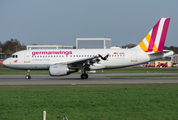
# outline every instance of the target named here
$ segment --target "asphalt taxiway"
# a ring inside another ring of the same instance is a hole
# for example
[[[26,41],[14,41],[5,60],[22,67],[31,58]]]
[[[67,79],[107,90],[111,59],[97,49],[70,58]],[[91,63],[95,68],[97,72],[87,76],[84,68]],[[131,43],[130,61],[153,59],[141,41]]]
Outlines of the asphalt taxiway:
[[[0,86],[36,86],[55,85],[98,85],[120,85],[139,84],[178,84],[178,78],[176,77],[164,77],[164,75],[178,75],[178,73],[134,73],[130,74],[89,74],[89,78],[87,79],[80,79],[80,74],[72,74],[68,76],[56,77],[52,77],[48,75],[31,75],[32,79],[29,80],[25,79],[25,75],[0,75]],[[163,75],[163,77],[123,77],[121,76],[126,76],[128,75]],[[112,76],[119,76],[117,77],[110,77]]]

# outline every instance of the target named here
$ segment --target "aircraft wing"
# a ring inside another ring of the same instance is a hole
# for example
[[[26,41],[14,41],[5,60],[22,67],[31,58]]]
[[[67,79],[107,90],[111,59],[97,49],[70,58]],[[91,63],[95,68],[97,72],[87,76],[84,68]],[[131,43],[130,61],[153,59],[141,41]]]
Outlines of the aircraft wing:
[[[77,60],[65,61],[58,63],[54,62],[56,63],[50,63],[51,65],[54,64],[59,64],[68,65],[69,68],[76,69],[85,68],[86,69],[90,67],[90,65],[93,65],[95,63],[99,63],[100,59],[99,58],[103,59],[101,60],[106,60],[108,58],[109,54],[108,54],[105,56],[104,57],[99,54],[98,56],[94,56],[86,58],[79,59]],[[105,67],[100,65],[98,66],[96,67]]]
[[[70,68],[77,68],[84,67],[88,67],[94,63],[99,62],[99,60],[97,56],[92,56],[94,57],[85,58],[77,60],[67,62],[67,64],[68,64]]]
[[[90,66],[91,65],[92,65],[97,62],[97,63],[101,60],[97,58],[100,58],[97,56],[92,56],[94,57],[90,57],[81,59],[68,61],[64,61],[59,63],[53,62],[50,63],[51,65],[56,64],[60,64],[67,65],[71,68],[78,68],[85,67],[86,68]]]

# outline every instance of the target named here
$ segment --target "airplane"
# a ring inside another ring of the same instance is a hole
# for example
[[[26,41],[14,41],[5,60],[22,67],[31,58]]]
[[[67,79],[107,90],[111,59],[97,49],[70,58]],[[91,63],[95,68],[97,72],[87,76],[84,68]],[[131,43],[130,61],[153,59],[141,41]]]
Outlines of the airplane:
[[[140,64],[170,56],[174,54],[174,52],[169,50],[163,50],[166,37],[170,20],[170,18],[160,18],[156,24],[145,37],[138,45],[132,48],[128,49],[123,49],[115,47],[116,48],[104,49],[53,49],[45,50],[47,49],[27,50],[19,51],[14,53],[10,57],[3,61],[4,66],[9,68],[16,69],[27,70],[27,75],[24,77],[27,79],[31,79],[30,70],[49,70],[50,76],[63,76],[68,75],[75,72],[82,71],[81,79],[87,79],[88,75],[86,71],[98,70],[109,69],[114,69],[132,66]]]

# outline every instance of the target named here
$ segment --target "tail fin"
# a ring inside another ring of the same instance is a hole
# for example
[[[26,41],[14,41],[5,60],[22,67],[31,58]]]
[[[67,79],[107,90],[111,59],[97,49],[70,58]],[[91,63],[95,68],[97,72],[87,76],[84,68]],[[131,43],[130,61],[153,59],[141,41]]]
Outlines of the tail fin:
[[[146,37],[139,43],[140,44],[135,47],[140,48],[144,51],[147,52],[153,52],[157,53],[158,52],[162,52],[163,50],[166,37],[167,33],[170,20],[170,18],[161,18],[157,23],[146,36]]]

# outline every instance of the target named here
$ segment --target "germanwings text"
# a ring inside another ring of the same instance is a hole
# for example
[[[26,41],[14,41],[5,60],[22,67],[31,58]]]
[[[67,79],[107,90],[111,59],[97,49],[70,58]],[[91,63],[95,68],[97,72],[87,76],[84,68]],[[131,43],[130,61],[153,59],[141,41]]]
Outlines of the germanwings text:
[[[62,54],[67,55],[72,54],[72,51],[33,51],[32,54],[32,56],[39,55],[53,55],[51,54],[55,55]]]

